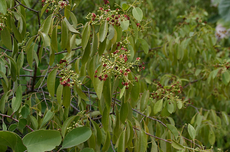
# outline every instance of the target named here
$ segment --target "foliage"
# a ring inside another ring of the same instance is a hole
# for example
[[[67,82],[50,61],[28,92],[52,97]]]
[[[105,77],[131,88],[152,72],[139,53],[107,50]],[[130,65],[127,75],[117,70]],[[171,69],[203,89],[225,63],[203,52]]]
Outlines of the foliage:
[[[66,1],[48,0],[33,2],[29,0],[0,0],[0,30],[1,36],[0,47],[1,51],[0,58],[0,90],[1,94],[0,105],[1,128],[0,135],[0,151],[11,149],[16,152],[27,151],[31,152],[54,151],[120,151],[156,151],[173,152],[178,150],[182,152],[195,151],[223,151],[229,149],[229,93],[230,72],[229,49],[223,46],[223,41],[217,40],[212,24],[207,23],[209,11],[214,9],[209,7],[209,3],[195,1],[190,3],[173,0],[168,3],[156,1],[135,1],[105,0],[101,1],[73,0]],[[219,10],[224,19],[226,10]],[[165,19],[168,23],[161,21]]]

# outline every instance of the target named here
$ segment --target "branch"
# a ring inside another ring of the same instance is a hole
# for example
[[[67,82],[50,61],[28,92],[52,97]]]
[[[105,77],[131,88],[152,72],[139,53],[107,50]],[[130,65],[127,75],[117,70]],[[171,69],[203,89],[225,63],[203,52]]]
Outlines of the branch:
[[[37,13],[38,20],[39,28],[40,28],[41,23],[40,22],[40,18],[39,11],[37,11],[26,6],[17,0],[14,1],[16,1],[22,6],[27,9],[36,13]]]
[[[3,114],[0,113],[0,116],[9,118],[17,122],[18,122],[20,121],[16,119],[11,116]],[[28,125],[25,126],[32,131],[35,131]]]
[[[133,108],[132,109],[132,110],[141,115],[152,120],[156,121],[160,123],[165,127],[167,128],[166,124],[165,124],[161,121],[157,119],[147,116],[144,114],[140,112]],[[121,101],[117,99],[113,99],[115,100],[121,103]],[[115,102],[117,105],[121,106],[119,103]]]
[[[173,142],[167,141],[169,140],[163,139],[148,133],[144,131],[146,135],[148,135],[155,138],[166,142],[171,144]],[[135,127],[133,127],[133,129],[140,131],[141,130]]]

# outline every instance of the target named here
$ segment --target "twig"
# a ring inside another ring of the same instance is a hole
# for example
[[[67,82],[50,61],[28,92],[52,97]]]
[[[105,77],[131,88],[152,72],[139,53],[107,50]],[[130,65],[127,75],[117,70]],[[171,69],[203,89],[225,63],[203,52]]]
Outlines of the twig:
[[[169,140],[163,139],[148,133],[144,131],[146,135],[148,135],[155,138],[166,142],[171,144],[173,142],[167,141]],[[141,130],[135,127],[133,127],[133,129],[140,131]]]
[[[17,122],[18,122],[20,121],[16,119],[11,116],[3,114],[0,113],[0,114],[2,117],[6,117],[11,119]],[[25,126],[32,131],[35,131],[28,125]]]

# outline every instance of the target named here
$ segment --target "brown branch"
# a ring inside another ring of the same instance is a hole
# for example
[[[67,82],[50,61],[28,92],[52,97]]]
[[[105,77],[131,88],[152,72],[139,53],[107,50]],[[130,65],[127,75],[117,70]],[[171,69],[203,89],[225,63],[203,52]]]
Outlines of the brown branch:
[[[163,139],[148,133],[144,131],[146,135],[148,135],[155,138],[166,142],[171,144],[173,142],[167,141],[169,140]],[[141,130],[135,127],[133,127],[133,129],[140,131]]]
[[[0,113],[0,116],[9,118],[17,122],[18,122],[20,121],[16,119],[11,116],[3,114]],[[28,125],[25,126],[32,131],[35,131]]]

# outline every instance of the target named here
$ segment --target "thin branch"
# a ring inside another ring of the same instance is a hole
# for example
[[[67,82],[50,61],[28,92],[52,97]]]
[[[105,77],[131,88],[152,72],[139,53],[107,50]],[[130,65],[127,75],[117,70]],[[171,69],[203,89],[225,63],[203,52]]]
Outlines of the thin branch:
[[[146,135],[148,135],[155,138],[166,142],[171,144],[173,142],[167,141],[169,140],[163,139],[148,133],[144,131]],[[135,127],[133,127],[133,129],[140,131],[141,130]]]
[[[110,140],[111,146],[113,150],[113,152],[116,152],[114,146],[112,142],[112,140]]]
[[[62,51],[54,54],[56,55],[64,53],[67,53],[67,50]],[[83,47],[81,46],[78,47],[71,50],[74,51],[79,49]]]
[[[39,29],[41,25],[40,21],[40,18],[39,11],[37,11],[33,9],[26,6],[17,0],[14,1],[16,1],[22,6],[27,9],[36,13],[37,13],[38,21],[39,27]]]
[[[11,116],[3,114],[0,113],[0,116],[9,118],[17,122],[18,122],[20,121],[16,119]],[[25,126],[32,131],[35,131],[28,125]]]
[[[132,109],[132,110],[141,115],[152,120],[156,121],[160,123],[165,127],[167,128],[166,124],[165,124],[161,121],[157,119],[147,116],[144,114],[140,112],[133,108]],[[120,106],[122,106],[118,103],[119,102],[121,103],[121,101],[117,99],[113,99],[117,101],[119,101],[117,102],[115,103]]]

